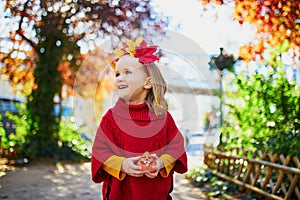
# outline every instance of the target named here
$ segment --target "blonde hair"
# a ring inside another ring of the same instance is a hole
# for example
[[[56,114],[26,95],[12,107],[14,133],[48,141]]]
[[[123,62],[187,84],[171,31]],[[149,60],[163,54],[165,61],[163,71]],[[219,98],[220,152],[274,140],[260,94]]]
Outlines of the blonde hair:
[[[168,105],[166,100],[164,96],[167,91],[167,86],[165,81],[158,67],[155,63],[151,62],[149,66],[145,66],[145,70],[148,67],[150,74],[151,79],[152,87],[147,96],[146,100],[151,110],[157,115],[163,115],[166,113],[164,112],[168,110]]]

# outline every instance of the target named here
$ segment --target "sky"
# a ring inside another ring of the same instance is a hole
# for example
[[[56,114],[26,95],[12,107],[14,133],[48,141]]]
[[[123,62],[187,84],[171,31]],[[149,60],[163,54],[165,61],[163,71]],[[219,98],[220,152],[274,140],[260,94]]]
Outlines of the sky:
[[[154,0],[153,5],[157,6],[159,11],[163,12],[163,14],[171,18],[169,29],[178,31],[179,32],[190,38],[200,45],[208,54],[219,54],[219,48],[222,47],[229,53],[238,54],[239,47],[253,39],[255,31],[254,26],[245,23],[243,26],[239,25],[237,21],[233,21],[233,5],[225,6],[216,6],[203,13],[201,1],[193,0]],[[214,14],[218,13],[219,19],[216,22]],[[180,24],[181,29],[176,29],[176,24]]]

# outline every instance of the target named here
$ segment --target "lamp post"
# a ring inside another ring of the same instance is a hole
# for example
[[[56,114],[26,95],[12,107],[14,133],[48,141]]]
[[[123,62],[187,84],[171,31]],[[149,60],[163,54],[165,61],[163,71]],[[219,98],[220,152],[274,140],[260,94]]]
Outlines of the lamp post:
[[[220,103],[219,107],[220,111],[219,127],[221,128],[223,124],[223,86],[222,81],[223,83],[224,70],[230,71],[232,72],[234,71],[234,67],[233,67],[236,61],[233,56],[234,55],[230,55],[224,54],[224,48],[221,47],[220,49],[220,53],[217,57],[213,56],[210,58],[210,62],[208,63],[210,67],[210,70],[217,70],[220,78],[219,85],[220,89],[219,93]],[[220,138],[220,144],[222,144],[222,133],[221,131]]]

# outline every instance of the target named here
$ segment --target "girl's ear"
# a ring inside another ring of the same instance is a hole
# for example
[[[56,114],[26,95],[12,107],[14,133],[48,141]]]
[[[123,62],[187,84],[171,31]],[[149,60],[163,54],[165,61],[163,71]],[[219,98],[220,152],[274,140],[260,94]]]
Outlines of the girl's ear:
[[[144,88],[147,89],[151,89],[152,87],[151,77],[147,77],[146,81],[144,85]]]

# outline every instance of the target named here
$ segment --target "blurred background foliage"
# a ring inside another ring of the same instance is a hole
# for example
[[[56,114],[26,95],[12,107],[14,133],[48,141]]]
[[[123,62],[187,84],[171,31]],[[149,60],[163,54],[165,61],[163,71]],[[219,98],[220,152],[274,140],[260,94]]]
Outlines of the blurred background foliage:
[[[33,143],[35,135],[34,133],[30,132],[30,126],[38,126],[38,124],[31,124],[34,123],[32,119],[28,118],[28,110],[25,103],[17,104],[18,110],[18,114],[15,114],[8,112],[6,114],[10,120],[14,122],[16,127],[15,133],[5,134],[4,129],[2,136],[2,148],[9,149],[14,152],[10,152],[19,162],[23,162],[25,158],[25,160],[33,159],[37,159],[40,157],[54,157],[55,161],[67,159],[71,159],[77,161],[86,161],[91,158],[91,151],[90,147],[93,142],[88,138],[84,138],[80,133],[80,129],[76,128],[76,126],[72,118],[65,118],[60,121],[59,127],[59,131],[57,137],[58,138],[57,143],[59,145],[48,145],[43,147],[35,148],[35,144]],[[39,151],[46,148],[50,148],[46,151],[53,151],[53,155],[45,154],[43,155],[37,151]]]
[[[13,144],[20,156],[29,157],[51,156],[65,158],[72,157],[74,153],[89,159],[87,148],[89,141],[81,137],[72,120],[63,120],[61,101],[69,96],[76,95],[86,98],[93,96],[100,101],[112,90],[111,80],[102,78],[97,72],[110,73],[104,69],[111,55],[97,50],[97,45],[106,39],[110,40],[113,46],[126,38],[133,38],[140,34],[160,36],[164,34],[164,30],[168,27],[168,18],[159,13],[155,12],[150,2],[145,0],[139,1],[38,1],[33,0],[21,1],[6,0],[3,12],[5,26],[0,35],[1,44],[0,55],[2,65],[0,69],[1,73],[7,76],[13,87],[27,97],[26,103],[22,104],[18,115],[8,115],[16,124],[16,133],[9,136],[2,134],[2,146]],[[268,151],[294,155],[299,155],[299,103],[299,88],[294,81],[288,81],[284,69],[283,57],[287,55],[291,58],[291,64],[295,69],[299,69],[300,41],[299,2],[295,0],[242,1],[232,0],[225,1],[215,0],[199,0],[205,6],[204,10],[212,9],[216,6],[234,5],[233,19],[242,25],[248,23],[256,27],[256,37],[250,43],[239,48],[238,62],[227,71],[235,73],[231,83],[234,87],[234,91],[225,92],[224,104],[228,104],[230,111],[224,119],[222,133],[225,137],[225,143],[227,147],[239,147],[253,150],[264,149]],[[247,63],[249,69],[254,61],[260,67],[265,67],[270,71],[266,74],[256,73],[236,73],[241,62]],[[147,27],[154,27],[155,33],[147,32]],[[54,115],[53,110],[57,104],[60,111]],[[90,84],[97,85],[96,90],[91,90]],[[60,101],[54,102],[54,97],[59,97]],[[77,86],[84,89],[76,90]]]
[[[273,56],[271,61],[268,52],[276,49],[283,44],[285,51],[289,50],[292,56],[299,58],[300,36],[300,25],[299,18],[300,14],[299,1],[295,0],[266,0],[262,1],[250,0],[246,1],[230,0],[199,0],[204,6],[204,10],[211,9],[217,6],[222,6],[230,4],[234,6],[233,20],[237,21],[241,25],[248,23],[256,27],[256,37],[248,44],[240,47],[240,53],[239,57],[246,62],[253,60],[269,60],[268,64],[275,68],[277,67],[271,64],[276,64],[277,57]],[[218,13],[216,13],[216,18],[218,18]]]
[[[234,84],[237,88],[237,91],[228,94],[229,98],[234,99],[231,103],[227,103],[229,110],[224,124],[222,128],[222,132],[225,137],[225,146],[230,148],[233,147],[242,148],[254,151],[261,150],[268,152],[295,156],[300,154],[300,148],[299,143],[300,139],[299,126],[300,119],[299,108],[299,88],[294,81],[289,83],[282,69],[277,71],[272,71],[266,75],[257,73],[249,76],[240,73],[234,80]]]
[[[236,147],[251,150],[262,150],[273,153],[281,153],[287,155],[296,155],[300,156],[300,135],[299,130],[300,111],[299,109],[300,101],[299,84],[298,86],[294,77],[292,81],[287,79],[283,57],[289,56],[290,60],[290,64],[295,70],[299,68],[300,48],[300,5],[298,1],[277,0],[261,1],[249,0],[251,1],[237,1],[201,0],[202,4],[205,5],[205,10],[218,6],[230,4],[234,4],[235,11],[232,18],[241,24],[250,23],[256,27],[256,34],[255,39],[248,44],[240,47],[239,56],[239,62],[235,66],[235,70],[238,69],[241,63],[246,63],[248,69],[244,73],[239,73],[235,72],[229,84],[232,89],[227,90],[225,95],[226,99],[223,103],[227,105],[229,110],[225,117],[221,131],[223,136],[222,145],[228,148]],[[259,68],[265,68],[268,73],[261,73]],[[255,67],[255,69],[249,69],[251,67]],[[254,73],[249,73],[249,71],[254,71]]]

